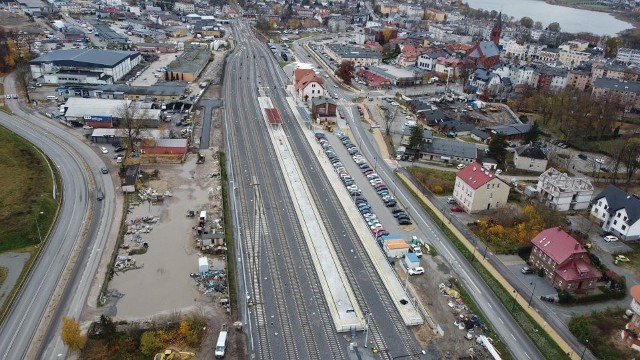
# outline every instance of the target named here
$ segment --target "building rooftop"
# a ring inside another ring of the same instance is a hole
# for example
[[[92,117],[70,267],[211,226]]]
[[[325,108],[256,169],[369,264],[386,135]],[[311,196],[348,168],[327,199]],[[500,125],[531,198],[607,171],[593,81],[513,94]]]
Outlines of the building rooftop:
[[[477,162],[473,162],[457,172],[456,176],[468,185],[475,190],[486,184],[492,180],[497,179],[503,181],[498,178],[492,173]]]
[[[210,59],[210,51],[207,49],[195,49],[191,48],[193,49],[186,50],[177,58],[173,61],[167,66],[168,72],[183,73],[196,73],[204,67]]]
[[[554,227],[542,231],[531,240],[531,243],[552,259],[558,264],[562,264],[572,255],[578,253],[587,253],[586,249],[574,238],[559,227]]]
[[[547,156],[545,154],[540,148],[533,146],[526,146],[524,147],[518,151],[518,156],[523,157],[530,158],[540,160],[547,160]]]
[[[600,77],[595,80],[594,84],[594,88],[602,88],[612,90],[625,92],[640,93],[640,82],[629,81],[621,80],[610,78],[604,78]]]
[[[628,219],[629,224],[633,224],[640,219],[640,198],[636,195],[629,194],[623,191],[614,185],[610,184],[592,200],[595,202],[605,197],[608,207],[607,211],[608,211],[610,215],[614,215],[617,211],[624,209],[629,220]]]
[[[75,117],[75,118],[93,115],[94,116],[113,116],[124,107],[128,107],[132,101],[128,100],[100,99],[90,98],[72,97],[66,101],[65,106],[68,108],[65,114],[65,117]]]
[[[475,144],[455,140],[451,140],[439,138],[433,138],[433,142],[423,144],[421,151],[423,152],[437,154],[443,156],[456,157],[460,157],[468,159],[475,159],[477,156],[477,152]]]
[[[493,134],[501,133],[507,136],[519,135],[527,133],[531,128],[533,124],[512,124],[510,125],[501,125],[487,128],[486,130]]]
[[[369,58],[380,59],[380,53],[368,49],[346,45],[336,44],[329,44],[328,47],[342,58]]]
[[[547,190],[552,188],[560,192],[568,192],[593,191],[593,186],[589,178],[583,177],[572,177],[555,169],[552,167],[543,172],[539,177],[538,185],[538,190],[543,188]]]
[[[114,67],[127,59],[140,56],[140,52],[128,51],[105,50],[99,49],[63,49],[61,50],[54,50],[31,61],[30,64],[35,64],[52,63],[59,66],[94,67]]]

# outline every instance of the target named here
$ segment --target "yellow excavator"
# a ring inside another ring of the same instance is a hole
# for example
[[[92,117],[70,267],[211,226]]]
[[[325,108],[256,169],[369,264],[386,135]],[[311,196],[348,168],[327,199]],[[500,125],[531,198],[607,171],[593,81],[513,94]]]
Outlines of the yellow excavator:
[[[187,352],[182,352],[172,349],[167,349],[162,353],[158,353],[155,355],[154,360],[187,360],[193,358],[195,355],[195,353]]]

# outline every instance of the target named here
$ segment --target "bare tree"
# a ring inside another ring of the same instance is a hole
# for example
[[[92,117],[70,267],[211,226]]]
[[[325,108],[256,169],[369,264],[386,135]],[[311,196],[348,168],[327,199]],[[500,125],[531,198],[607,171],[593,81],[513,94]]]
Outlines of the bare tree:
[[[141,131],[145,126],[145,122],[147,117],[147,110],[125,105],[124,105],[117,109],[114,115],[118,120],[118,126],[124,133],[127,148],[130,152],[134,151],[136,145],[140,139]]]
[[[17,68],[16,73],[16,77],[15,77],[17,88],[18,86],[18,91],[24,93],[27,101],[28,102],[32,101],[30,99],[29,91],[28,87],[31,80],[31,72],[28,66],[23,64]]]

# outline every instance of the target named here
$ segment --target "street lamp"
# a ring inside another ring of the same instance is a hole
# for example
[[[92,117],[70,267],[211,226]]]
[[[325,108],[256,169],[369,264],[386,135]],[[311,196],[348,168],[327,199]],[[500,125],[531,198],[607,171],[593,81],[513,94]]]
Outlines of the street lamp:
[[[44,212],[40,211],[36,216],[36,222],[37,230],[39,238],[39,243],[42,243],[42,239],[40,230],[39,225],[38,219],[40,215],[44,214]]]
[[[586,341],[585,339],[585,346],[580,358],[581,360],[583,359],[587,349],[589,342],[588,338]]]
[[[515,294],[512,306],[512,307],[511,311],[512,315],[515,309],[515,306],[517,302],[517,299],[518,293],[514,288],[513,293]]]
[[[528,303],[528,307],[532,306],[531,305],[531,304],[534,294],[537,283],[531,282],[530,285],[533,285],[533,289]]]

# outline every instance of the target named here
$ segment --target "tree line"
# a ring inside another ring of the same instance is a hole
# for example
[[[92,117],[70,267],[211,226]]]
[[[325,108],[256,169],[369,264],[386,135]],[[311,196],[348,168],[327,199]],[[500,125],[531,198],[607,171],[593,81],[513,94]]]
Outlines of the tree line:
[[[7,73],[12,71],[22,64],[25,64],[31,60],[31,54],[28,42],[24,40],[18,32],[12,31],[7,31],[0,25],[0,60],[0,73]]]

